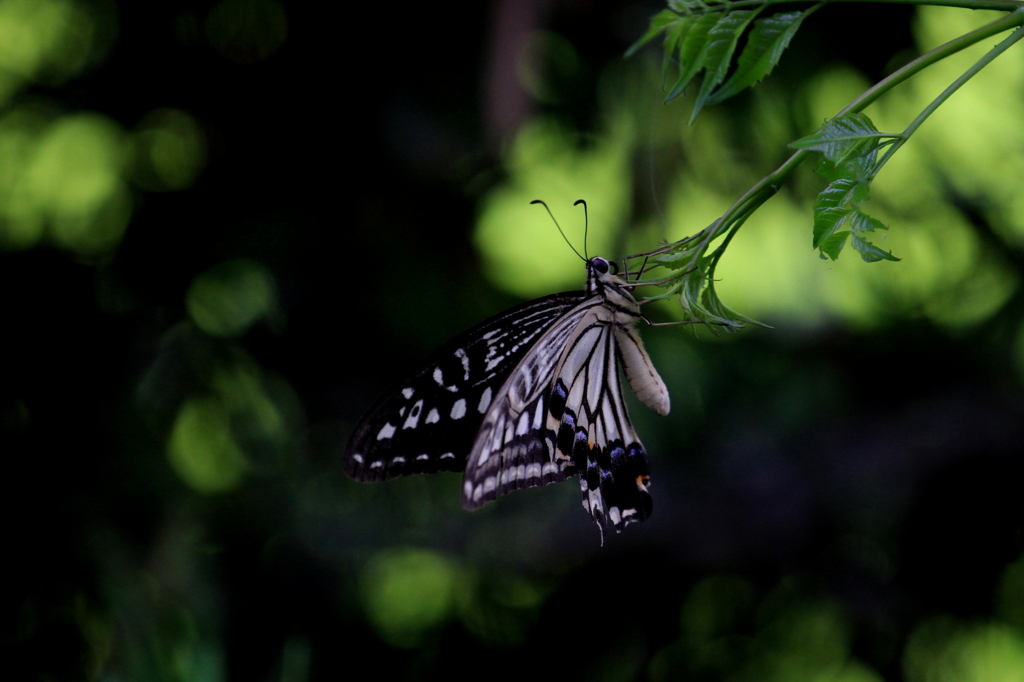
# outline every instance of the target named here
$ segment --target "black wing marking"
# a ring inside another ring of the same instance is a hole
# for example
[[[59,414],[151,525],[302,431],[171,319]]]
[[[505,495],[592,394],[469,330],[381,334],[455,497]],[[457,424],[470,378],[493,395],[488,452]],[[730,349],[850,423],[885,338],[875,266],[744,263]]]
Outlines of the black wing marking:
[[[458,336],[430,355],[416,374],[388,391],[364,414],[349,440],[345,456],[346,473],[360,481],[378,481],[409,474],[462,470],[483,418],[495,394],[499,393],[509,374],[550,326],[582,300],[582,291],[547,296],[515,307],[487,320]]]

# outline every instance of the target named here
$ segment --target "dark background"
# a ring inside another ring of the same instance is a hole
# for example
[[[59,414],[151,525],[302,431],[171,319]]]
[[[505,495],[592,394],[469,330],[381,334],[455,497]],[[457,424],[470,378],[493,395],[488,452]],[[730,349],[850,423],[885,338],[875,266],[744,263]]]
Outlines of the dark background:
[[[925,650],[970,666],[969,643],[996,631],[1008,661],[1024,647],[1011,563],[1021,554],[1021,384],[1013,369],[1014,336],[1023,311],[1019,292],[983,323],[952,333],[911,312],[860,332],[837,324],[809,335],[762,329],[723,341],[674,330],[643,331],[679,409],[663,421],[634,405],[633,414],[654,466],[654,516],[601,546],[571,484],[515,494],[473,515],[459,509],[457,474],[363,486],[344,478],[340,454],[361,411],[435,345],[517,300],[487,283],[470,238],[479,199],[503,179],[502,150],[521,122],[551,115],[570,131],[598,132],[597,78],[644,29],[658,3],[553,1],[354,6],[286,1],[287,38],[260,29],[267,3],[234,1],[232,17],[257,27],[218,42],[209,20],[216,3],[94,3],[86,6],[111,33],[107,50],[70,79],[28,82],[5,107],[41,101],[64,112],[97,111],[131,131],[150,110],[174,106],[198,120],[207,146],[205,168],[191,188],[160,193],[132,183],[134,210],[122,241],[99,253],[81,253],[47,240],[0,254],[2,451],[7,467],[3,648],[12,680],[312,680],[371,673],[379,679],[459,678],[662,679],[920,679],[912,651]],[[253,376],[285,424],[269,437],[250,408],[230,408],[230,427],[249,463],[238,481],[212,493],[189,484],[166,454],[176,415],[191,396],[215,396],[221,370]],[[772,81],[782,93],[841,61],[878,81],[912,45],[910,8],[835,6],[805,24]],[[276,303],[240,334],[212,335],[193,324],[185,300],[198,275],[239,257],[271,274]],[[556,65],[545,76],[564,94],[556,104],[534,101],[516,83],[509,56],[525,31],[541,27],[570,40],[587,69],[561,81]],[[454,588],[440,609],[406,617],[391,635],[371,613],[418,600],[417,576]],[[1022,253],[999,240],[969,202],[957,200],[985,241],[1021,274]],[[743,95],[727,108],[738,145],[747,133]],[[639,179],[634,219],[652,210]],[[396,598],[380,586],[410,576]]]

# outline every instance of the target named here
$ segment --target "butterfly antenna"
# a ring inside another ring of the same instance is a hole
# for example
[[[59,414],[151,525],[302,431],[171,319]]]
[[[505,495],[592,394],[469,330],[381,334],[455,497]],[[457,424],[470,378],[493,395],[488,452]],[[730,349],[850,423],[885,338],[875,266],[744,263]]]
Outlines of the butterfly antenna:
[[[587,259],[578,252],[568,239],[561,228],[547,204],[542,200],[532,200],[530,205],[537,204],[542,205],[546,209],[561,235],[566,242],[575,253],[579,257],[586,262]]]
[[[589,255],[587,251],[587,239],[589,223],[588,213],[588,209],[586,201],[582,199],[575,201],[574,206],[581,204],[583,205],[585,213],[585,222],[584,251],[586,258],[585,260],[589,260]]]

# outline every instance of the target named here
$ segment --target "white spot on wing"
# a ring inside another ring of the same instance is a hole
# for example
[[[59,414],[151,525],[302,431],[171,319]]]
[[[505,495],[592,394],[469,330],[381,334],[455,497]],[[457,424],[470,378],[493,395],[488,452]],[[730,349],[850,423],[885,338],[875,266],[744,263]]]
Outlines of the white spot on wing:
[[[402,464],[406,462],[406,458],[399,456],[397,456],[392,459],[391,463],[394,464]]]
[[[442,371],[440,367],[436,367],[433,372],[433,378],[436,383],[440,386],[444,386],[444,379]]]
[[[539,399],[537,405],[533,422],[533,430],[540,430],[545,412],[545,400]]]
[[[533,463],[526,466],[525,475],[523,478],[539,478],[542,476],[542,472],[541,465],[537,463]]]
[[[473,491],[473,484],[469,481],[464,482],[463,493],[465,497],[470,497]]]
[[[489,406],[492,398],[492,389],[488,386],[483,392],[480,398],[477,410],[480,414],[484,414]]]
[[[402,394],[406,399],[410,399],[413,395],[414,393],[414,389],[406,387],[408,388],[402,388]]]
[[[545,475],[558,471],[558,465],[553,462],[547,462],[543,464],[542,470],[542,474]]]
[[[377,440],[389,439],[393,436],[397,428],[388,422],[381,428],[377,435]]]
[[[496,489],[496,480],[494,476],[488,476],[485,480],[483,484],[483,492],[487,493],[491,492]]]
[[[529,430],[530,416],[526,411],[521,416],[518,423],[516,430],[516,434],[517,436],[526,434]]]
[[[439,459],[453,459],[454,457],[453,453],[449,452],[441,455]]]
[[[461,361],[464,372],[464,381],[469,381],[470,377],[470,366],[468,357],[464,349],[459,348],[455,352],[455,356]]]
[[[620,512],[618,507],[610,507],[608,514],[610,519],[614,525],[619,525],[621,519]]]
[[[429,412],[425,420],[426,425],[427,424],[435,423],[439,422],[439,414],[436,408],[432,408]]]
[[[454,420],[462,419],[466,412],[466,406],[465,399],[459,399],[453,405],[449,416]]]
[[[430,459],[428,454],[422,454],[416,457],[417,462],[418,461]]]
[[[357,453],[353,455],[352,459],[361,465],[364,461],[362,455]]]
[[[372,463],[371,463],[369,468],[373,469],[380,468],[382,467],[384,463],[383,460],[379,460]]]
[[[408,418],[405,421],[402,427],[404,429],[413,429],[417,427],[422,409],[424,400],[420,399],[415,403],[410,411]]]

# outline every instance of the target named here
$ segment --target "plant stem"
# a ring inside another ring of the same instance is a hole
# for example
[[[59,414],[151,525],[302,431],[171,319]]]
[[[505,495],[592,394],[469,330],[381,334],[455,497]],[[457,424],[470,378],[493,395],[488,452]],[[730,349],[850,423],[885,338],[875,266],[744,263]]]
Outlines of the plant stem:
[[[838,113],[836,117],[863,110],[893,88],[927,67],[980,41],[999,33],[1024,24],[1024,5],[1015,4],[1015,11],[933,49],[902,67],[866,91]],[[704,239],[705,245],[714,240],[722,230],[731,227],[734,216],[741,212],[745,213],[762,204],[776,192],[774,188],[769,195],[765,190],[780,185],[811,152],[807,150],[799,150],[778,168],[753,186],[731,206],[721,218],[708,228],[708,233]]]
[[[957,90],[982,69],[1022,38],[1024,38],[1024,26],[1019,26],[1012,34],[994,47],[951,84],[922,111],[908,126],[903,132],[897,141],[893,143],[876,165],[874,170],[875,174],[888,160],[910,137],[931,114]]]
[[[1006,10],[1010,13],[929,51],[905,65],[867,90],[836,115],[841,116],[862,111],[883,95],[929,66],[994,35],[1017,27],[1013,34],[1001,42],[957,79],[920,113],[890,147],[875,168],[875,173],[937,108],[974,75],[1024,36],[1024,1],[997,0],[974,2],[900,0],[858,0],[872,2],[888,2],[892,4],[937,5],[981,9]],[[713,241],[727,231],[726,239],[713,254],[707,276],[711,277],[726,247],[749,216],[777,192],[780,185],[811,154],[810,150],[798,150],[774,171],[763,178],[748,190],[717,220],[700,232],[679,242],[669,244],[645,255],[652,256],[677,250],[697,239],[701,240],[687,260],[694,264],[698,263]],[[771,0],[738,0],[727,5],[729,10],[744,6],[762,6],[780,4]],[[684,311],[690,310],[685,292],[681,296]],[[676,285],[670,288],[675,291],[685,278],[680,277]],[[857,0],[831,0],[831,2],[844,2]]]
[[[1011,12],[1024,6],[1024,2],[1017,0],[829,0],[829,4],[838,3],[876,3],[952,7],[975,10],[991,10]],[[781,4],[793,4],[793,0],[737,0],[733,2],[709,4],[705,9],[695,9],[682,14],[689,16],[736,10],[752,7],[764,7]]]
[[[894,87],[931,65],[984,39],[1024,24],[1024,6],[1019,6],[1014,12],[999,18],[975,30],[960,36],[931,50],[905,65],[866,91],[836,115],[838,117],[849,113],[860,112]]]

